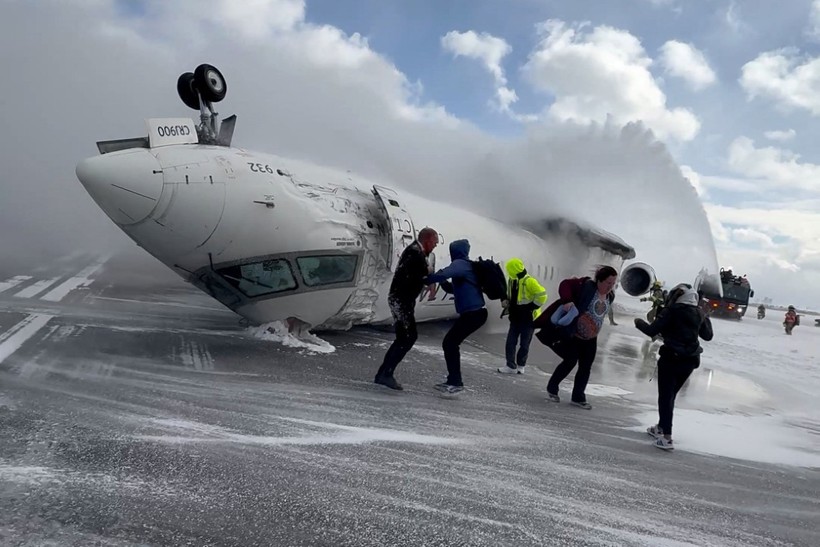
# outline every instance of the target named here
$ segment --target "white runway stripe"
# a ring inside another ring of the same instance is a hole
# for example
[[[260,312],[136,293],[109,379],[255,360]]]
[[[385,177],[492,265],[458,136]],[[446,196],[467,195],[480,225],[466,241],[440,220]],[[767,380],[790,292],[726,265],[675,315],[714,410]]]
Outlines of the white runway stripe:
[[[32,314],[24,319],[6,332],[0,340],[0,363],[16,351],[30,338],[50,321],[54,316],[46,314]]]
[[[47,288],[61,279],[61,277],[56,277],[51,279],[38,281],[38,282],[25,288],[13,296],[23,298],[30,298],[46,290]]]
[[[107,261],[108,256],[100,261],[92,264],[80,271],[74,276],[53,289],[40,298],[43,300],[56,302],[61,300],[70,292],[76,288],[89,285],[92,281],[88,278],[92,275]]]
[[[16,286],[25,281],[30,280],[32,276],[18,275],[1,282],[0,283],[0,293]]]

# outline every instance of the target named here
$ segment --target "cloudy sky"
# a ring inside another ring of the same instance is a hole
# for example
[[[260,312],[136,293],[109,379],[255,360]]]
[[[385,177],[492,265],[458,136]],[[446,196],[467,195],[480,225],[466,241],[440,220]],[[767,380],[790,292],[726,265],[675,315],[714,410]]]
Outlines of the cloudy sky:
[[[820,309],[820,149],[812,145],[820,136],[820,0],[696,0],[410,0],[173,0],[0,0],[3,46],[0,50],[0,121],[4,129],[0,253],[52,253],[55,240],[62,247],[126,243],[77,183],[73,170],[78,160],[95,153],[94,141],[144,135],[143,118],[189,115],[175,95],[176,76],[204,61],[217,65],[228,78],[229,94],[220,111],[238,114],[236,145],[313,159],[512,221],[561,214],[596,224],[625,238],[670,283],[691,279],[694,269],[715,262],[708,232],[713,235],[719,264],[748,275],[759,296]]]

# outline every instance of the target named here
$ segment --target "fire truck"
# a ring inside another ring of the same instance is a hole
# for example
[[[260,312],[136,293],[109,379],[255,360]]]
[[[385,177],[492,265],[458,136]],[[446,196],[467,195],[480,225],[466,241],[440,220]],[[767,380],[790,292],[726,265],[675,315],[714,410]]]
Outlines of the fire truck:
[[[745,275],[741,277],[733,274],[732,270],[720,269],[720,280],[722,288],[722,296],[704,287],[701,299],[701,307],[713,316],[739,320],[746,314],[750,298],[754,296],[754,292],[751,287],[749,282]]]

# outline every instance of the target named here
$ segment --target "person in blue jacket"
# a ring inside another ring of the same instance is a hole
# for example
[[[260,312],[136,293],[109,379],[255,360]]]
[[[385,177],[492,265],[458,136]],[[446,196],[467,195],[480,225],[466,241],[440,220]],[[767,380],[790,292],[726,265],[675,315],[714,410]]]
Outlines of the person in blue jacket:
[[[453,395],[464,391],[460,363],[460,344],[486,322],[488,315],[483,295],[469,258],[470,245],[467,239],[451,241],[449,248],[451,259],[450,265],[428,276],[425,281],[426,284],[439,283],[444,290],[454,295],[456,312],[460,315],[444,338],[442,345],[448,372],[447,381],[434,387],[443,393]]]

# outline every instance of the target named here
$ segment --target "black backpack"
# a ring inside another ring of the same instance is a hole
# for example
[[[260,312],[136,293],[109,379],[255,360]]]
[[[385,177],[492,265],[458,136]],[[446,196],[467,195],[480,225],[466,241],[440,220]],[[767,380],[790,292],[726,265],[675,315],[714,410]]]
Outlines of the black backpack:
[[[507,284],[506,279],[500,265],[492,260],[479,257],[478,260],[471,261],[472,267],[477,279],[479,288],[491,300],[503,300],[507,298]]]

